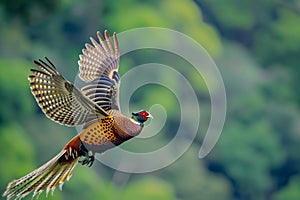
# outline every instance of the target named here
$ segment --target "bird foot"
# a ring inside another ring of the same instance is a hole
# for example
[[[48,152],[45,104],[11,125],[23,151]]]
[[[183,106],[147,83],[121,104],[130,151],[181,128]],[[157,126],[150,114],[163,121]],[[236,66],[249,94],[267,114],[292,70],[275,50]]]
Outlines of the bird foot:
[[[93,165],[95,158],[94,154],[90,155],[92,153],[88,151],[82,143],[81,142],[79,149],[80,155],[84,157],[84,159],[79,161],[77,161],[83,165],[86,165],[90,167]]]
[[[82,164],[82,165],[86,165],[90,167],[93,165],[95,158],[92,154],[92,156],[87,156],[82,160],[78,162]]]

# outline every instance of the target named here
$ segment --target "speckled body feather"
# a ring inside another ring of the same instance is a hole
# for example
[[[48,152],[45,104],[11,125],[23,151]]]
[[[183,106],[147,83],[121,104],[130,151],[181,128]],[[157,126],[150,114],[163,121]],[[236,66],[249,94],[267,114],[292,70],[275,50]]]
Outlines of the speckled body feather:
[[[86,147],[94,152],[101,153],[108,149],[121,144],[122,143],[139,134],[143,127],[133,121],[127,117],[118,112],[113,116],[108,116],[102,119],[98,122],[94,123],[86,128],[85,130],[80,133],[79,137]]]

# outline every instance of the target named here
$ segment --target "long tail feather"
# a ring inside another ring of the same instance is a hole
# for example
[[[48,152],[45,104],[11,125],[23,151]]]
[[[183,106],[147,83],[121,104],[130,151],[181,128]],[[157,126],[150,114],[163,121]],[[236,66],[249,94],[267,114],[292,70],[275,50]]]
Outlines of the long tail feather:
[[[75,137],[68,143],[62,151],[49,161],[43,165],[39,168],[19,179],[13,181],[9,183],[7,187],[5,192],[3,193],[3,197],[7,196],[7,200],[9,200],[13,198],[17,199],[21,199],[26,196],[33,191],[33,197],[40,195],[46,189],[46,197],[51,190],[52,195],[57,185],[61,190],[65,181],[70,179],[73,170],[78,162],[79,154],[79,148],[80,142],[79,137]]]

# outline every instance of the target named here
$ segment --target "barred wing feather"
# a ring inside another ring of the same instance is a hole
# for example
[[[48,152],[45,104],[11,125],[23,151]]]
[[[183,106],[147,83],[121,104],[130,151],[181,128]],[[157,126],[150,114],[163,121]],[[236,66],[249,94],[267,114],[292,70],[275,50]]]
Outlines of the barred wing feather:
[[[95,104],[90,100],[79,90],[71,83],[64,78],[55,68],[48,58],[46,57],[47,63],[41,60],[33,62],[43,71],[31,69],[33,75],[29,76],[30,85],[31,91],[35,98],[38,104],[47,117],[58,123],[69,126],[73,126],[83,124],[93,119],[97,118],[101,118],[108,115],[103,109]]]
[[[79,66],[80,71],[79,76],[81,79],[87,83],[81,90],[87,97],[99,106],[106,111],[111,110],[119,110],[119,93],[120,77],[118,73],[119,61],[119,50],[118,41],[115,33],[114,32],[112,41],[107,31],[105,31],[104,33],[105,39],[98,31],[97,34],[99,43],[92,38],[91,39],[93,46],[89,44],[86,44],[86,49],[83,49],[83,55],[80,55]]]

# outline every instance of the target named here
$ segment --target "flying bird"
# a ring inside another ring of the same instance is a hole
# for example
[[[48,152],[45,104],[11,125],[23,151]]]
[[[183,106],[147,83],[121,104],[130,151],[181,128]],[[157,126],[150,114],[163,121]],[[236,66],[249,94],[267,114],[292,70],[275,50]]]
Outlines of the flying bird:
[[[57,123],[68,126],[84,125],[82,131],[67,143],[61,151],[53,158],[45,164],[26,175],[9,183],[3,195],[8,200],[13,198],[21,199],[33,191],[33,197],[40,195],[45,190],[47,197],[49,192],[53,193],[57,185],[61,190],[65,181],[70,179],[73,170],[77,163],[89,166],[93,164],[95,157],[95,153],[102,153],[107,150],[121,144],[126,141],[139,134],[142,130],[147,119],[152,117],[148,111],[144,110],[133,112],[131,117],[127,117],[120,112],[119,95],[120,77],[118,73],[120,52],[117,37],[115,32],[111,38],[105,29],[103,38],[100,32],[97,32],[98,42],[91,37],[90,39],[92,44],[86,44],[79,58],[79,78],[87,84],[80,89],[76,87],[59,73],[54,65],[47,57],[43,60],[34,61],[34,64],[40,69],[31,69],[32,74],[28,78],[30,82],[30,89],[37,103],[46,116]]]

